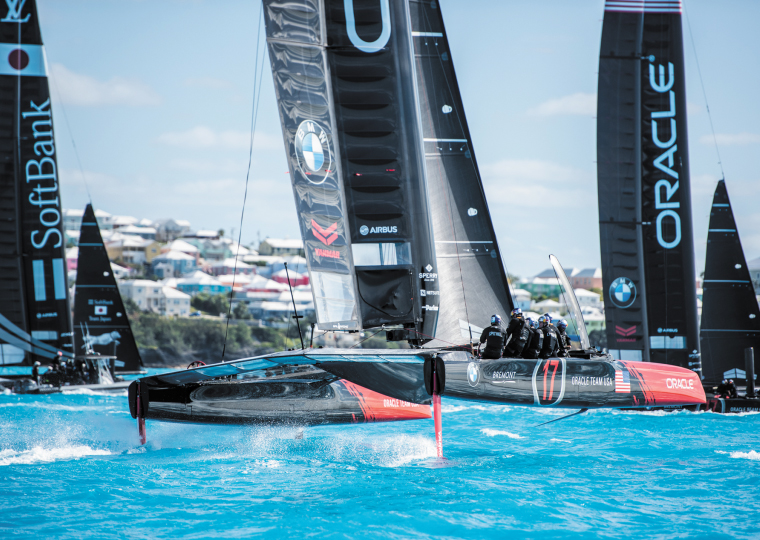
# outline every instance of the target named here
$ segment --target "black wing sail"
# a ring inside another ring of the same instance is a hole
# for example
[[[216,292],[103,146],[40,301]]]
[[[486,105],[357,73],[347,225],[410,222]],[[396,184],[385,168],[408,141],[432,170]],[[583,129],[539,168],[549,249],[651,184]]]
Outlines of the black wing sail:
[[[702,318],[700,332],[703,360],[703,374],[705,384],[717,384],[724,378],[740,378],[745,369],[744,348],[754,347],[756,356],[760,351],[760,312],[724,181],[720,180],[716,189],[710,215],[703,286]],[[732,370],[740,370],[739,376]]]
[[[96,353],[117,357],[116,371],[137,371],[143,366],[126,312],[115,280],[92,206],[88,204],[84,213],[81,227],[74,306],[74,331],[77,354],[86,354],[88,342]]]
[[[648,1],[606,0],[601,50],[598,97],[598,186],[605,307],[609,349],[624,359],[653,361],[700,370],[687,137],[685,84],[680,0]]]
[[[53,358],[59,350],[66,357],[73,357],[71,321],[65,258],[65,243],[61,214],[62,208],[58,184],[55,142],[46,64],[35,0],[23,2],[6,2],[0,9],[0,106],[3,112],[0,127],[0,155],[3,163],[0,172],[0,343],[0,364],[18,364]]]
[[[356,329],[398,324],[410,327],[420,336],[433,336],[438,312],[421,298],[421,289],[438,289],[436,264],[425,183],[423,150],[413,88],[412,45],[406,0],[307,0],[300,3],[264,0],[268,45],[292,181],[320,327],[326,329]]]
[[[409,6],[411,17],[411,35],[414,43],[416,83],[425,156],[425,167],[438,270],[439,290],[422,291],[429,297],[433,294],[440,296],[440,308],[436,339],[428,344],[436,347],[469,342],[471,327],[474,339],[479,339],[479,327],[488,326],[492,314],[500,314],[506,319],[514,306],[486,200],[468,128],[441,12],[439,2],[411,0]]]

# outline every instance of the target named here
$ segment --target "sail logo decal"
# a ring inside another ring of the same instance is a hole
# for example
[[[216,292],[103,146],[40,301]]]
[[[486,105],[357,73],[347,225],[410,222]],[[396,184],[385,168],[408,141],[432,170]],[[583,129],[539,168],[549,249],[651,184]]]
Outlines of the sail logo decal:
[[[619,371],[615,370],[615,393],[631,393],[630,376],[627,371]]]
[[[298,160],[299,168],[309,182],[318,185],[324,182],[331,171],[332,159],[327,133],[319,124],[313,121],[303,121],[296,132],[295,145],[296,155]]]
[[[107,306],[96,306],[95,305],[94,310],[95,315],[107,315]]]
[[[629,308],[635,301],[637,294],[637,289],[633,281],[626,277],[619,277],[612,282],[609,289],[609,296],[612,303],[617,307],[624,309]]]
[[[468,383],[473,387],[477,386],[480,380],[480,370],[478,364],[475,362],[469,362],[467,370],[467,375]]]
[[[349,39],[354,46],[361,51],[369,54],[377,52],[383,49],[390,39],[391,29],[391,20],[390,15],[389,0],[379,0],[380,5],[382,29],[378,38],[372,42],[368,42],[363,39],[357,34],[353,0],[344,0],[344,7],[346,18],[346,27]]]
[[[620,326],[616,326],[615,328],[616,334],[622,336],[627,337],[631,336],[636,333],[637,327],[636,325],[626,328],[624,328]]]
[[[660,94],[667,93],[669,100],[669,107],[666,111],[651,111],[652,139],[654,145],[663,150],[662,154],[655,158],[652,165],[671,178],[659,179],[654,186],[655,209],[660,211],[656,219],[656,233],[658,242],[664,249],[672,249],[679,245],[681,240],[681,219],[677,211],[680,207],[680,202],[672,199],[679,189],[679,173],[674,168],[675,164],[680,164],[680,156],[676,155],[677,149],[676,97],[673,88],[675,81],[674,64],[668,61],[668,75],[665,74],[665,66],[661,64],[655,67],[654,56],[649,56],[649,80],[651,89]],[[662,128],[658,122],[667,122],[670,134],[666,141],[661,140],[660,135]],[[665,223],[672,223],[674,230],[672,238],[666,239],[663,231]]]
[[[43,46],[39,45],[18,44],[10,43],[0,43],[0,75],[23,76],[34,76],[43,77],[47,76],[46,65]]]
[[[24,6],[27,0],[5,0],[8,8],[8,11],[6,15],[0,22],[25,23],[29,21],[31,14],[27,14],[26,17],[22,18],[21,17]]]
[[[322,228],[313,218],[311,223],[312,227],[312,231],[315,237],[319,240],[326,245],[330,245],[338,238],[337,227],[337,222],[333,223],[333,224],[326,228]]]
[[[379,234],[398,233],[398,226],[385,226],[369,227],[363,224],[360,228],[360,232],[364,237],[368,234]]]

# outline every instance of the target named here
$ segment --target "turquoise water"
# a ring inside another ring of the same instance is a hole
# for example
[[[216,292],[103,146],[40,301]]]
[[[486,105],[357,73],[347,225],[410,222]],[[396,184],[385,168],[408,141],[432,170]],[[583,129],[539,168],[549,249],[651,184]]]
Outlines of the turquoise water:
[[[148,445],[139,446],[136,423],[129,415],[126,395],[80,393],[76,395],[32,396],[0,395],[0,535],[4,538],[327,538],[635,538],[758,538],[760,509],[760,415],[722,416],[709,413],[636,413],[597,411],[539,428],[533,426],[564,412],[444,400],[444,464],[434,458],[433,420],[385,424],[311,427],[221,427],[147,422]]]

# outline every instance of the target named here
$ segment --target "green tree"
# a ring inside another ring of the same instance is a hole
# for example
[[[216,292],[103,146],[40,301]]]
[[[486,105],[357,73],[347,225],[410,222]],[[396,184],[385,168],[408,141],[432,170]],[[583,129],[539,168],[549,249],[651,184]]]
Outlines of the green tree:
[[[249,311],[246,303],[242,302],[238,302],[232,311],[232,315],[234,319],[239,319],[243,320],[252,319],[252,317]]]
[[[229,311],[229,302],[226,294],[222,294],[212,295],[208,293],[200,293],[191,299],[191,305],[196,309],[213,315],[217,315],[221,313],[227,314]]]

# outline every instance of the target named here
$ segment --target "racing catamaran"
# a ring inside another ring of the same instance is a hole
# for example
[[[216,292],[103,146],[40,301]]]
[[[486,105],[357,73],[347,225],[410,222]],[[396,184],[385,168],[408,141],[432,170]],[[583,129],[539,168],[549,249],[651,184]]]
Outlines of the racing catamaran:
[[[408,341],[412,350],[300,349],[145,378],[130,386],[130,410],[145,441],[144,419],[216,422],[235,396],[238,422],[257,418],[256,395],[244,389],[253,379],[263,385],[271,373],[287,375],[312,368],[410,404],[433,404],[438,452],[442,454],[440,396],[532,406],[587,408],[704,403],[704,393],[694,372],[675,366],[618,361],[590,347],[577,303],[571,301],[581,343],[569,358],[483,360],[474,355],[473,340],[493,313],[510,314],[513,303],[477,167],[438,2],[410,0],[385,0],[359,5],[350,0],[308,0],[297,3],[264,0],[267,39],[293,189],[320,328],[344,331],[385,328],[389,341]],[[287,410],[284,399],[273,404],[294,422],[309,421],[307,400]],[[575,297],[557,260],[551,260],[569,298]]]

